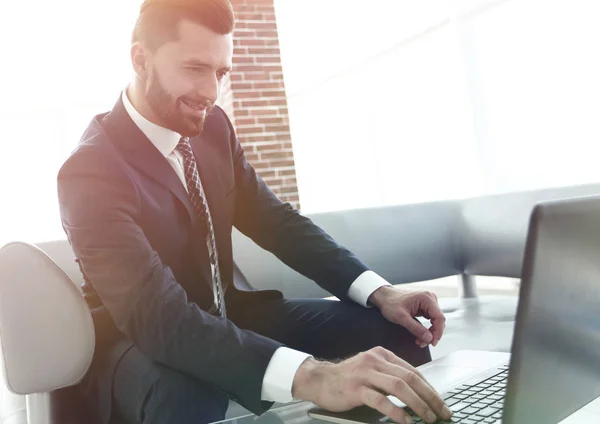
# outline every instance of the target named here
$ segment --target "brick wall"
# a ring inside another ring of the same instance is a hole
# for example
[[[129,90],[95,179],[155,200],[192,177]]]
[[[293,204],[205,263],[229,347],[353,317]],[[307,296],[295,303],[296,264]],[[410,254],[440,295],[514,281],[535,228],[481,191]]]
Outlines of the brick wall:
[[[277,28],[273,0],[231,0],[236,14],[236,28],[234,32],[234,48],[233,69],[230,79],[225,82],[221,103],[231,118],[236,128],[237,134],[249,160],[264,180],[279,197],[299,208],[299,199],[289,123],[287,102],[281,62]]]

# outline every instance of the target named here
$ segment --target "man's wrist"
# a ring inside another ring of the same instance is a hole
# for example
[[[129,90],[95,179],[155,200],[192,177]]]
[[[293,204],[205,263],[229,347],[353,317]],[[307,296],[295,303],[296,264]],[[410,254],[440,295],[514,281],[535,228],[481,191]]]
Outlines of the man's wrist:
[[[314,394],[313,388],[315,384],[319,384],[319,371],[325,363],[318,361],[311,357],[309,357],[299,367],[294,377],[292,388],[292,395],[294,399],[309,401],[312,401],[311,397],[311,393]]]
[[[389,285],[380,287],[376,290],[370,295],[368,299],[368,303],[380,309],[385,300],[387,296],[395,290],[393,286]]]

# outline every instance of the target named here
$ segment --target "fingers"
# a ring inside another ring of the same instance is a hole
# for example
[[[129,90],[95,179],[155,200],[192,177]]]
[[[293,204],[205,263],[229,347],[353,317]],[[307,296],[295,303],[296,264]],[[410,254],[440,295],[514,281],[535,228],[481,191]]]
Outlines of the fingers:
[[[434,423],[437,417],[430,407],[415,391],[412,387],[419,384],[417,381],[421,379],[415,374],[406,374],[414,376],[409,378],[416,381],[405,381],[401,378],[395,377],[389,374],[379,373],[374,373],[371,378],[372,384],[379,390],[392,395],[399,399],[416,414],[429,423]]]
[[[382,354],[387,361],[393,364],[401,367],[415,373],[426,383],[435,391],[433,387],[426,379],[420,371],[401,358],[397,356],[392,352],[382,348],[383,349]]]
[[[436,346],[443,334],[445,327],[446,318],[440,308],[438,303],[437,296],[433,293],[428,293],[430,296],[431,302],[425,302],[424,309],[426,310],[424,311],[428,316],[432,325],[430,329],[433,336],[432,345]]]
[[[449,419],[451,414],[440,395],[432,387],[418,370],[403,360],[392,353],[384,349],[381,353],[387,361],[378,371],[392,377],[399,378],[408,383],[414,393],[428,405],[431,410],[440,417],[445,419]],[[420,414],[419,410],[415,409],[408,403],[394,393],[390,393],[398,397],[423,418],[426,419],[426,417]]]
[[[432,325],[430,330],[433,335],[433,339],[432,344],[433,346],[437,346],[438,342],[442,338],[445,327],[445,323],[446,319],[443,316],[439,318],[432,318],[431,321]]]
[[[391,418],[395,423],[412,423],[413,421],[407,412],[393,404],[384,394],[368,387],[363,387],[361,390],[361,400],[365,405],[370,407]]]
[[[408,314],[404,314],[399,319],[401,325],[406,328],[409,332],[415,336],[420,343],[417,343],[421,346],[422,343],[429,344],[434,340],[432,332],[431,332],[418,321],[416,320]]]
[[[430,339],[426,337],[419,336],[419,334],[413,333],[419,340],[419,346],[424,347],[423,343],[430,343],[434,346],[436,346],[443,334],[445,327],[445,317],[439,306],[437,297],[434,293],[428,292],[422,292],[419,304],[420,314],[429,319],[432,325],[427,331],[431,335]]]

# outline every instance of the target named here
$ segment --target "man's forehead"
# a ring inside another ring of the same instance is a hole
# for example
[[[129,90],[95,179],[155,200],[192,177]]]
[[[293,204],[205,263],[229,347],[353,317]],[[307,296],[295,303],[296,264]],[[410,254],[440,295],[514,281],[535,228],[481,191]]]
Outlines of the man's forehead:
[[[198,23],[188,20],[182,20],[178,26],[179,41],[185,49],[198,50],[208,50],[225,52],[226,53],[233,50],[233,38],[232,34],[219,34],[207,27]]]

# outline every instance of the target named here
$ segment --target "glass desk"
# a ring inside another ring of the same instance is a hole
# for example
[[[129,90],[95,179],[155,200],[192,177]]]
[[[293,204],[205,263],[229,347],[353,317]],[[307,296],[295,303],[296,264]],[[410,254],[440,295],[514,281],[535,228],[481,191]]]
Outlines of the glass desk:
[[[251,414],[220,422],[220,424],[289,424],[323,424],[323,421],[311,419],[306,412],[314,406],[311,402],[298,402],[298,403],[290,404],[271,409],[271,410],[259,417]],[[600,423],[600,397],[559,423],[560,424]]]

